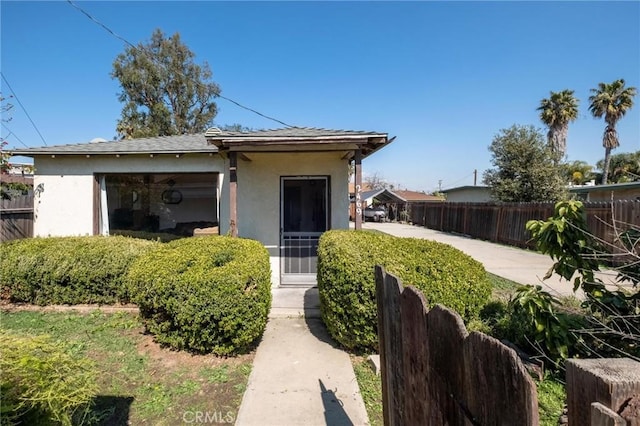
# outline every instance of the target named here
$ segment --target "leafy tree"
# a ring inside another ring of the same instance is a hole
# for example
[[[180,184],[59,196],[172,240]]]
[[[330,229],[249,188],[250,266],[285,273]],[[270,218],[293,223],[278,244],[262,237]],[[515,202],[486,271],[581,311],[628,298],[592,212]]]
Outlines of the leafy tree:
[[[610,158],[609,173],[606,179],[611,182],[618,183],[640,181],[640,151],[633,153],[623,153],[611,155]],[[604,170],[604,160],[599,160],[596,165],[599,169]]]
[[[558,159],[564,158],[566,151],[566,142],[569,123],[576,120],[578,115],[578,100],[575,98],[573,90],[565,90],[558,92],[550,92],[550,97],[542,99],[540,105],[537,109],[540,113],[540,119],[549,128],[547,136],[548,140],[548,144],[552,151],[557,154]]]
[[[600,118],[604,116],[606,124],[607,124],[603,135],[603,146],[605,149],[605,154],[602,180],[602,184],[606,184],[608,179],[609,172],[611,151],[619,146],[619,138],[615,127],[617,123],[633,105],[633,98],[636,94],[637,90],[633,87],[625,87],[625,83],[624,79],[619,79],[609,84],[600,82],[597,89],[591,89],[593,95],[589,97],[590,104],[589,109],[595,118]]]
[[[494,138],[489,148],[493,155],[492,162],[495,168],[485,171],[483,178],[484,183],[490,187],[493,198],[506,202],[535,202],[556,201],[565,197],[565,192],[560,167],[555,160],[556,156],[545,143],[544,137],[540,131],[531,126],[514,125],[507,129],[501,129]]]
[[[593,170],[593,166],[584,161],[574,161],[570,163],[564,163],[560,165],[562,171],[562,175],[565,182],[571,182],[576,185],[581,185],[589,181],[594,178]]]
[[[564,201],[556,204],[553,216],[544,221],[534,220],[527,222],[526,227],[531,233],[537,248],[541,253],[549,255],[555,262],[544,278],[548,278],[554,273],[569,281],[573,280],[573,290],[583,289],[586,299],[582,304],[592,314],[587,317],[588,325],[584,330],[574,329],[583,341],[582,347],[583,351],[582,356],[595,357],[625,356],[640,357],[640,227],[636,224],[615,220],[615,213],[609,225],[615,234],[613,243],[598,239],[589,232],[584,205],[579,201]],[[627,287],[614,290],[607,288],[602,280],[596,276],[602,264],[610,264],[615,261],[613,270],[617,271],[617,282]]]
[[[113,64],[112,78],[119,80],[122,90],[118,98],[124,105],[117,126],[118,138],[129,138],[159,136],[193,133],[204,131],[210,124],[217,113],[217,105],[212,99],[220,94],[220,87],[211,80],[212,74],[208,64],[199,65],[194,62],[195,54],[184,45],[178,32],[169,38],[160,30],[156,28],[147,44],[140,43],[135,47],[129,47],[122,53],[117,56]]]

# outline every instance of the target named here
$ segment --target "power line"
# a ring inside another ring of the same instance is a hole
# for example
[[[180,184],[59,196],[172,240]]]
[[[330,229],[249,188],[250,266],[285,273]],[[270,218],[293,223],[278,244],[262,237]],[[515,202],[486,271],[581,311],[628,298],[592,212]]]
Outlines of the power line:
[[[233,103],[234,104],[242,108],[268,119],[281,124],[285,126],[286,127],[296,127],[291,125],[290,125],[278,119],[268,116],[253,109],[245,106],[231,99],[220,94],[217,96],[219,97]]]
[[[471,172],[471,173],[457,180],[451,184],[447,184],[447,187],[451,188],[452,187],[458,183],[466,179],[474,174],[474,172]]]
[[[75,4],[72,0],[67,0],[67,2],[93,22],[98,25],[110,34],[120,40],[133,49],[143,54],[153,61],[158,62],[149,54],[145,50],[141,49],[130,42],[125,38],[116,33],[103,23],[94,17],[79,6]],[[218,94],[216,96],[234,104],[239,107],[254,113],[262,117],[283,125],[286,127],[295,127],[280,120],[262,113],[256,110],[246,106],[228,97]],[[174,70],[177,74],[185,78],[187,77],[178,70]],[[198,85],[202,85],[202,83],[196,80],[193,81]]]
[[[29,148],[29,146],[24,143],[16,134],[3,123],[2,124],[2,125],[9,133],[5,139],[13,135],[14,138],[18,140],[21,144],[27,148]]]
[[[75,8],[89,19],[101,27],[113,36],[117,38],[134,49],[138,49],[134,45],[124,38],[113,31],[101,22],[96,19],[91,15],[83,9],[74,3],[70,0],[67,0],[68,3]]]
[[[21,107],[27,117],[38,134],[46,147],[48,145],[35,123],[30,116],[26,109],[22,103],[19,99],[16,93],[12,88],[8,81],[2,72],[0,72],[0,74],[2,78],[7,85],[7,86],[11,91],[12,92],[14,97],[18,103]]]

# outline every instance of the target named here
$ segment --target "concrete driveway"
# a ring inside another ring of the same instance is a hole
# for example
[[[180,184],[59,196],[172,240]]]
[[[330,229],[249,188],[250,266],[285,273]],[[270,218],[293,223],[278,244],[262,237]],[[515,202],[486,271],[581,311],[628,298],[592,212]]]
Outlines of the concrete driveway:
[[[491,273],[522,284],[533,285],[542,285],[544,289],[555,295],[562,296],[574,295],[573,291],[573,284],[562,279],[555,274],[545,281],[543,278],[554,263],[550,257],[535,252],[474,239],[458,235],[441,232],[422,227],[405,224],[385,222],[381,223],[366,222],[362,225],[364,229],[373,229],[396,236],[426,239],[445,243],[457,248],[483,264],[486,270]],[[608,271],[597,274],[604,282],[615,286],[615,272]],[[579,293],[574,296],[581,298],[583,294]]]

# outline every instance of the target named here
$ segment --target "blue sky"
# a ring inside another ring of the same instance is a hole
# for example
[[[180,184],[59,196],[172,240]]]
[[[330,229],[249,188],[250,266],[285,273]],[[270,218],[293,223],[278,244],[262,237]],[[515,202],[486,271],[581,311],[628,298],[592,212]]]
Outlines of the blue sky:
[[[568,159],[594,163],[604,156],[601,140],[604,122],[593,118],[588,111],[589,88],[623,77],[629,86],[640,87],[640,1],[619,2],[157,2],[76,2],[88,13],[134,44],[148,39],[156,27],[169,35],[179,31],[184,42],[196,55],[196,61],[208,61],[224,95],[282,121],[299,126],[388,132],[398,140],[364,161],[365,174],[379,173],[389,182],[410,189],[431,191],[442,188],[473,184],[473,169],[481,173],[491,167],[488,146],[497,132],[514,124],[531,124],[542,128],[536,108],[551,90],[573,89],[581,102],[579,119],[569,127]],[[118,83],[110,77],[113,59],[124,50],[123,42],[112,36],[66,2],[1,1],[1,70],[49,145],[83,142],[98,137],[112,139],[121,108],[117,99]],[[43,146],[41,139],[16,101],[2,132],[12,147],[22,147],[16,136],[29,146]],[[253,128],[272,128],[281,126],[219,99],[218,124],[240,123]],[[619,124],[620,152],[640,151],[640,97],[635,106]],[[12,93],[3,80],[2,96]]]

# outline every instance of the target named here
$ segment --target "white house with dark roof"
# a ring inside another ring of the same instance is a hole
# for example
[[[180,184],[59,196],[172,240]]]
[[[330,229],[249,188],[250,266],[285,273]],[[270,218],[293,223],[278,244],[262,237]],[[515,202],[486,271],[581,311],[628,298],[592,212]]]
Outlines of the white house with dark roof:
[[[348,190],[349,162],[354,162],[356,187],[361,187],[361,160],[393,141],[386,133],[302,128],[290,128],[249,132],[226,132],[214,128],[203,134],[160,137],[104,142],[100,141],[87,143],[15,150],[13,154],[33,157],[35,170],[34,236],[105,235],[120,232],[142,231],[192,235],[195,229],[218,229],[220,234],[229,234],[261,241],[270,252],[273,285],[315,285],[316,252],[319,235],[328,229],[348,229],[349,194]]]

